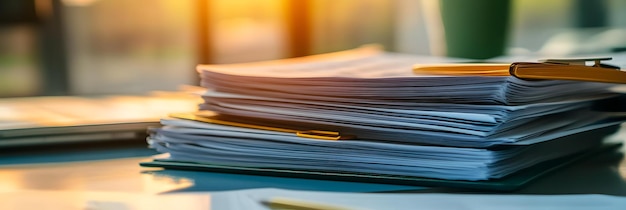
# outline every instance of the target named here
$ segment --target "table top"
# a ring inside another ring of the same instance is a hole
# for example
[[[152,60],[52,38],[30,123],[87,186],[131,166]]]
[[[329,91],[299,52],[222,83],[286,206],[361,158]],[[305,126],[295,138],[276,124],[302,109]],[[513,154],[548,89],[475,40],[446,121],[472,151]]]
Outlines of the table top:
[[[156,168],[139,167],[139,162],[150,160],[152,155],[157,155],[155,151],[147,148],[144,142],[131,142],[119,143],[104,142],[79,145],[64,145],[6,149],[0,150],[0,192],[8,192],[22,190],[56,190],[160,193],[179,192],[210,192],[257,188],[279,188],[299,190],[311,190],[345,192],[443,192],[488,193],[473,190],[442,188],[430,188],[409,186],[290,178],[204,172],[196,171],[167,170]],[[626,196],[626,159],[622,152],[612,152],[597,155],[551,173],[512,193],[517,194],[602,194]]]

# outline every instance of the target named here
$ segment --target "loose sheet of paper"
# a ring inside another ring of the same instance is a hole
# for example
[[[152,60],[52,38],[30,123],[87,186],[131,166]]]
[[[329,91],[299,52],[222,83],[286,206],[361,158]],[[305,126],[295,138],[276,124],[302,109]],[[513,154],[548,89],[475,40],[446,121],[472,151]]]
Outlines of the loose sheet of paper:
[[[594,209],[621,210],[626,204],[626,198],[614,196],[593,194],[561,195],[506,195],[488,194],[484,195],[478,194],[418,194],[404,193],[400,194],[380,193],[333,193],[306,191],[299,191],[275,189],[256,189],[252,190],[234,191],[212,194],[212,207],[216,209],[268,210],[269,208],[262,203],[272,198],[280,198],[324,204],[357,210],[387,210],[406,209],[471,210],[477,209],[484,210],[520,210],[524,209],[542,210],[546,209],[555,210],[561,209],[566,210]]]

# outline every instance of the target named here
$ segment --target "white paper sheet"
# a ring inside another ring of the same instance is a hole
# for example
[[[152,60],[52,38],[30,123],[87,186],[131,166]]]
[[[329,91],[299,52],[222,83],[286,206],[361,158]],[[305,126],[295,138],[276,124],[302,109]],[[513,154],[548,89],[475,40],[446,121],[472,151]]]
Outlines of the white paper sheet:
[[[444,210],[493,210],[524,210],[528,209],[537,210],[575,210],[590,209],[621,210],[626,206],[626,198],[615,196],[592,194],[564,195],[504,195],[490,194],[486,195],[476,194],[421,194],[407,193],[399,194],[377,193],[333,193],[306,191],[299,191],[275,189],[256,189],[252,190],[234,191],[212,194],[212,208],[221,209],[267,210],[269,209],[263,202],[273,198],[279,198],[331,205],[348,209],[359,210],[433,209]]]

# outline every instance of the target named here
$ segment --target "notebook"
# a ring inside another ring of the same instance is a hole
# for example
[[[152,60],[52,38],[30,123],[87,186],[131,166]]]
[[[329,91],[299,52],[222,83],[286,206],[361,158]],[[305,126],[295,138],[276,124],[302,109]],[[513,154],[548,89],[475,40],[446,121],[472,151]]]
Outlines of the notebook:
[[[171,112],[192,111],[197,108],[198,99],[185,93],[156,92],[151,95],[139,96],[124,95],[84,97],[78,96],[60,96],[13,98],[0,99],[0,147],[8,147],[38,145],[78,142],[145,139],[147,127],[159,126],[159,119]]]

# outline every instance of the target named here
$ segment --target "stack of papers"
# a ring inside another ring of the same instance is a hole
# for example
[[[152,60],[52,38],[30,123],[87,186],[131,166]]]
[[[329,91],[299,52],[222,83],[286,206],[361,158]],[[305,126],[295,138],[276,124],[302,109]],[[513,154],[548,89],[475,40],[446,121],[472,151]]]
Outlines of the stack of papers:
[[[195,116],[233,121],[240,123],[210,123],[178,118],[162,119],[163,128],[152,129],[149,143],[159,151],[170,153],[170,160],[227,166],[375,174],[457,180],[485,180],[502,178],[521,170],[546,161],[586,151],[601,144],[602,138],[574,138],[579,134],[603,128],[614,127],[624,121],[624,116],[595,109],[599,104],[608,103],[619,94],[609,91],[613,84],[559,80],[524,80],[509,76],[447,76],[419,74],[412,72],[413,65],[428,62],[445,62],[418,56],[388,53],[373,48],[361,48],[353,50],[294,59],[242,64],[197,66],[204,86],[210,89],[202,95],[204,102]],[[318,135],[322,131],[338,132],[349,139],[329,140],[300,134],[313,130]]]

